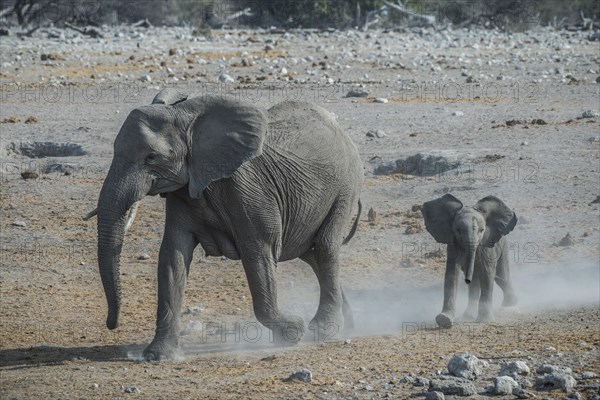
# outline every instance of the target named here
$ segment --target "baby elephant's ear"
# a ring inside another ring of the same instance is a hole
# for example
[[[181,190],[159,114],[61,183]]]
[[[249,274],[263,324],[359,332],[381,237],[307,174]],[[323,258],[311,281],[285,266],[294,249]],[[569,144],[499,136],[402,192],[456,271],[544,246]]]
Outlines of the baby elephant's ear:
[[[512,231],[516,225],[517,221],[517,217],[515,213],[499,199],[494,196],[487,196],[479,201],[475,208],[481,212],[486,221],[486,230],[480,244],[487,247],[492,247],[499,241],[502,236],[506,235]]]
[[[457,198],[450,194],[446,194],[440,198],[424,203],[421,210],[424,218],[427,231],[432,235],[437,242],[441,243],[450,244],[454,242],[454,235],[452,230],[452,226],[457,212],[463,208],[463,204]]]
[[[158,93],[153,99],[152,104],[156,104],[173,105],[181,102],[187,100],[188,95],[177,90],[173,88],[165,88]]]

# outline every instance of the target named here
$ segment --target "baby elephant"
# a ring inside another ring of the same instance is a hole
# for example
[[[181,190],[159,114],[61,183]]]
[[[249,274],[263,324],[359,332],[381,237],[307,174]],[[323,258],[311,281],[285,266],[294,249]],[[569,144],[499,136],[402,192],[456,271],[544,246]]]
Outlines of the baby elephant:
[[[437,242],[447,244],[447,257],[444,287],[444,298],[443,311],[435,317],[437,324],[443,328],[451,328],[455,312],[455,304],[458,275],[456,265],[460,266],[465,275],[465,281],[469,286],[469,295],[468,306],[464,315],[464,319],[474,319],[478,301],[479,303],[476,322],[492,322],[492,296],[494,279],[503,291],[504,298],[503,307],[516,306],[517,300],[510,277],[508,246],[505,236],[513,230],[517,221],[515,213],[496,197],[490,196],[483,198],[473,207],[466,207],[454,196],[447,194],[442,197],[423,204],[422,212],[427,230]]]

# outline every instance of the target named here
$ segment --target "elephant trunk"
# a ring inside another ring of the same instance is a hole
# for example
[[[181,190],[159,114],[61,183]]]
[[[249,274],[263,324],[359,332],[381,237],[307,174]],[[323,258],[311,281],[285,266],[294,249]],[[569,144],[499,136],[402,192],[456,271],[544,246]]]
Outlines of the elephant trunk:
[[[470,284],[473,277],[475,260],[476,256],[477,244],[470,244],[466,249],[465,274],[465,283]]]
[[[113,165],[106,178],[99,196],[97,217],[98,245],[98,260],[99,270],[108,306],[108,314],[106,324],[109,329],[116,329],[119,325],[119,316],[121,304],[120,260],[126,224],[126,217],[129,209],[139,198],[139,192],[135,186],[125,184],[126,179],[119,179],[116,175],[116,169]]]

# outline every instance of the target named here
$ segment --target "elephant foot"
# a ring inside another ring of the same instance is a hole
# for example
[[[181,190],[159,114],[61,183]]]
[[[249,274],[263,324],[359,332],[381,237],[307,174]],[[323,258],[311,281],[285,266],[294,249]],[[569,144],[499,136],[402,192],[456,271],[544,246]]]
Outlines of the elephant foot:
[[[510,308],[515,307],[516,309],[517,302],[517,298],[516,296],[512,296],[514,297],[505,298],[502,303],[502,308]]]
[[[345,319],[343,314],[335,315],[319,315],[319,313],[310,321],[309,328],[312,333],[314,342],[322,342],[341,338],[342,333],[346,332]]]
[[[463,321],[475,321],[476,317],[476,313],[469,310],[466,310],[462,317]]]
[[[298,316],[286,316],[286,317],[277,322],[267,323],[262,323],[270,329],[271,329],[273,337],[272,337],[274,344],[281,346],[289,346],[294,345],[302,339],[306,330],[304,320]]]
[[[451,316],[445,313],[441,313],[437,315],[435,319],[438,326],[442,328],[447,329],[451,328],[453,323],[453,320]]]
[[[177,345],[172,345],[160,344],[152,342],[143,352],[143,357],[145,361],[160,361],[179,360],[183,358],[183,354]]]
[[[480,312],[477,317],[476,320],[477,323],[485,323],[494,322],[495,320],[493,315],[491,311],[487,311],[489,312]]]

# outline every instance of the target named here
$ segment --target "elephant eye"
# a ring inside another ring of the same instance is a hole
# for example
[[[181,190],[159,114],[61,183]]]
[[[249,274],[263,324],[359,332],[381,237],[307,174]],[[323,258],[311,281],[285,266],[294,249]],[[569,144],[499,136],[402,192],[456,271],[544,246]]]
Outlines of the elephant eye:
[[[147,156],[146,160],[149,161],[154,161],[156,159],[156,155],[155,153],[151,153]]]

